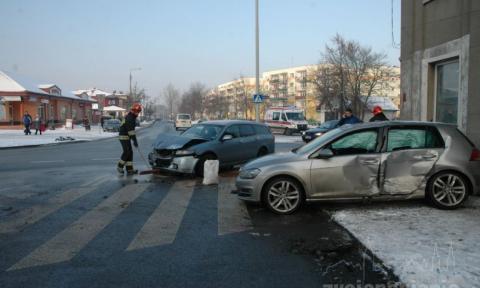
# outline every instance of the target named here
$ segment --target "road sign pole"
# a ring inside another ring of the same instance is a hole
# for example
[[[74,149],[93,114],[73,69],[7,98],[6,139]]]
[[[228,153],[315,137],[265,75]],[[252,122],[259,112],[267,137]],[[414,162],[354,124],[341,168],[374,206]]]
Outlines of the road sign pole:
[[[256,84],[256,90],[255,94],[258,95],[260,94],[259,71],[259,8],[259,0],[256,0],[255,5],[255,13],[256,23],[255,27],[256,37]],[[259,107],[260,103],[256,102],[258,103],[255,103],[255,108],[256,122],[260,122]]]

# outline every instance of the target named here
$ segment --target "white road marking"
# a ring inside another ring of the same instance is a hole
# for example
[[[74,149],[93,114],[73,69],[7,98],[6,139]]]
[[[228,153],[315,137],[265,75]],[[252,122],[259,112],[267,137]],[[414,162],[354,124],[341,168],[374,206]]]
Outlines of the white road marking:
[[[218,235],[224,235],[232,233],[236,233],[250,230],[252,227],[252,223],[244,202],[239,200],[237,196],[231,193],[235,186],[234,183],[236,178],[232,177],[227,178],[221,177],[218,187]]]
[[[88,194],[94,191],[98,185],[108,180],[106,179],[101,179],[96,181],[96,184],[89,187],[72,188],[60,194],[56,195],[50,199],[44,204],[34,206],[21,211],[15,214],[12,219],[0,223],[0,233],[6,233],[17,232],[21,228],[27,225],[30,225],[35,223],[52,213],[83,196]]]
[[[90,160],[95,161],[100,161],[115,160],[119,160],[119,157],[113,158],[113,157],[111,158],[95,158]]]
[[[66,161],[64,160],[43,160],[39,161],[31,161],[29,162],[35,164],[50,163],[61,163]]]
[[[8,269],[8,271],[43,265],[58,263],[71,260],[82,249],[132,202],[150,185],[148,184],[137,184],[123,187],[114,194],[102,202],[92,210],[73,223],[64,230],[35,250],[24,258]]]
[[[98,186],[99,184],[100,183],[105,182],[109,177],[108,175],[104,175],[93,179],[92,180],[85,183],[80,186],[83,187],[89,187],[93,185]]]
[[[189,202],[193,193],[195,181],[193,180],[186,181],[178,181],[173,185],[168,193],[152,214],[126,250],[128,251],[163,245],[173,243],[180,226]]]

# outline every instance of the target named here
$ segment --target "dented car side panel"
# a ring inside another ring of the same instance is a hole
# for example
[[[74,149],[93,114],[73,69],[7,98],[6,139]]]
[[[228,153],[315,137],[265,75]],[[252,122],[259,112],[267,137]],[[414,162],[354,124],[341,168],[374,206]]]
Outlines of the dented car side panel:
[[[382,154],[382,170],[380,174],[381,192],[382,194],[393,195],[402,195],[414,193],[418,190],[425,190],[426,185],[428,178],[431,174],[435,165],[443,151],[443,149],[418,149],[414,150],[395,151]]]
[[[329,159],[313,159],[311,167],[311,185],[312,197],[318,198],[341,197],[347,197],[358,196],[363,197],[377,195],[379,194],[378,183],[377,179],[381,156],[380,152],[375,154],[335,156]]]

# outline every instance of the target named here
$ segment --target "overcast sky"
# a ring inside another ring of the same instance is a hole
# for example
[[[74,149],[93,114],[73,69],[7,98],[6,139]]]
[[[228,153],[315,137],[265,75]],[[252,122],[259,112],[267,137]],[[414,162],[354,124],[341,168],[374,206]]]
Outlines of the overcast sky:
[[[15,72],[41,81],[75,89],[95,87],[108,90],[128,90],[129,68],[142,67],[141,71],[134,71],[134,80],[152,96],[157,96],[169,82],[181,89],[187,89],[191,82],[200,81],[210,87],[243,76],[254,76],[255,71],[254,28],[254,0],[137,0],[133,1],[105,0],[59,1],[47,0],[0,0],[0,69]],[[326,44],[337,33],[372,47],[375,51],[387,53],[389,62],[397,66],[400,50],[392,47],[391,0],[260,0],[261,48],[260,71],[317,63]],[[394,12],[393,34],[398,43],[400,35],[400,0],[393,0]]]

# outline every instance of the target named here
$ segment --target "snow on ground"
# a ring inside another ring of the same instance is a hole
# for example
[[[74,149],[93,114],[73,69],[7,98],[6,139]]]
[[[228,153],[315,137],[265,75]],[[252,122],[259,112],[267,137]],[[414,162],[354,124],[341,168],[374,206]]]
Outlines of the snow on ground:
[[[35,135],[35,129],[33,129],[31,135],[24,135],[23,130],[12,130],[0,129],[0,148],[26,146],[68,142],[89,141],[106,138],[114,137],[118,136],[118,132],[104,132],[99,125],[92,125],[90,131],[85,131],[84,127],[80,125],[74,127],[74,129],[58,128],[54,130],[47,130],[40,135]],[[141,127],[146,127],[152,124],[154,121],[141,121]],[[62,141],[55,141],[60,137],[70,137],[76,139],[72,141],[70,140]]]
[[[277,135],[274,134],[275,139],[275,143],[291,143],[302,142],[302,140],[301,136],[295,136]]]
[[[12,147],[58,143],[63,142],[73,142],[71,141],[56,141],[57,138],[62,137],[70,137],[76,140],[73,141],[88,141],[105,138],[114,137],[118,135],[118,132],[103,132],[100,126],[92,126],[90,131],[86,131],[83,127],[79,126],[72,129],[58,128],[54,130],[47,130],[40,135],[35,135],[35,130],[33,130],[31,135],[25,135],[22,130],[0,130],[0,147]]]
[[[451,211],[441,210],[423,204],[409,201],[400,203],[375,203],[366,206],[340,209],[332,212],[333,218],[347,229],[378,257],[383,260],[385,265],[390,266],[403,282],[410,287],[478,287],[480,280],[480,197],[471,197],[463,208]]]

